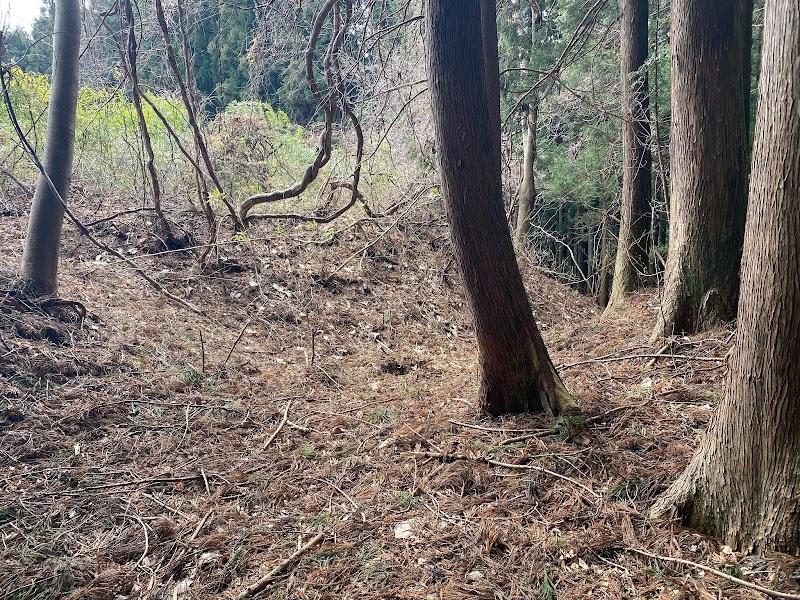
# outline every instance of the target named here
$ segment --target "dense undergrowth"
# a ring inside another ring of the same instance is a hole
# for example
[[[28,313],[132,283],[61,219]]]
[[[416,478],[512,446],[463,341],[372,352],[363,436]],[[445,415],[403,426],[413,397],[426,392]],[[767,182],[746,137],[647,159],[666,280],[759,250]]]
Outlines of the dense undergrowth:
[[[225,110],[207,118],[203,126],[213,165],[227,198],[235,207],[252,194],[290,187],[300,180],[305,169],[313,160],[319,133],[313,124],[309,130],[290,122],[288,115],[264,102],[239,101],[228,104]],[[119,89],[83,85],[79,91],[76,133],[76,148],[72,194],[91,198],[97,202],[97,213],[102,212],[105,198],[125,199],[142,207],[151,206],[152,196],[135,108],[130,98]],[[188,119],[180,98],[148,93],[160,116],[144,101],[143,112],[155,155],[155,163],[166,211],[181,210],[200,201],[193,167],[179,147],[194,148]],[[389,205],[414,182],[413,149],[406,141],[402,151],[392,150],[385,141],[372,150],[363,168],[362,190],[378,211]],[[49,89],[48,77],[14,68],[8,74],[9,99],[20,127],[38,153],[43,151]],[[0,111],[0,158],[5,170],[0,176],[0,190],[8,197],[33,188],[37,177],[36,168],[24,152],[7,110]],[[278,213],[303,209],[330,210],[331,200],[325,192],[328,182],[345,178],[354,167],[351,152],[339,148],[353,142],[342,132],[327,168],[299,199],[270,206],[268,211]],[[218,212],[224,209],[219,191],[212,188],[209,199],[213,209]]]

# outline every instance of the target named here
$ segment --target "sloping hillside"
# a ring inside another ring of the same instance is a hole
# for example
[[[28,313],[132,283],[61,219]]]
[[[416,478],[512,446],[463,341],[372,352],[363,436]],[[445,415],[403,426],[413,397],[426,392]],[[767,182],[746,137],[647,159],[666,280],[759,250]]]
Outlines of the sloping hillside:
[[[541,274],[527,257],[522,263],[539,324],[568,388],[579,400],[584,417],[555,421],[543,416],[520,415],[493,421],[479,418],[476,405],[476,350],[444,223],[434,205],[392,222],[355,221],[328,232],[311,227],[259,226],[248,237],[221,247],[215,268],[199,269],[193,251],[146,256],[147,242],[127,233],[140,230],[133,214],[94,231],[107,243],[125,252],[177,295],[204,309],[202,317],[168,301],[125,266],[67,231],[60,297],[79,303],[34,307],[7,295],[0,313],[2,406],[0,512],[4,598],[236,598],[264,576],[264,598],[762,598],[698,568],[639,555],[631,549],[695,561],[776,589],[797,590],[797,564],[786,557],[744,558],[695,533],[644,516],[651,501],[687,462],[720,394],[732,332],[724,329],[693,338],[647,341],[659,305],[656,291],[636,296],[625,310],[605,316],[587,299]],[[11,212],[1,222],[2,270],[10,280],[19,261],[24,220]]]

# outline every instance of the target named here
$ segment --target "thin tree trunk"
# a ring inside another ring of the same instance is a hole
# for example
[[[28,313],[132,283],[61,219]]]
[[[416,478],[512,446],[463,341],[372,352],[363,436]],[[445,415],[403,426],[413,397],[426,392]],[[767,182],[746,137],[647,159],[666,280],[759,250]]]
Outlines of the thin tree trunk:
[[[128,1],[124,3],[125,9],[125,19],[127,26],[127,51],[123,58],[127,57],[127,67],[131,80],[134,104],[143,145],[147,156],[147,169],[153,194],[153,205],[156,217],[156,234],[161,236],[167,249],[177,248],[178,244],[161,207],[161,189],[158,175],[155,165],[155,158],[148,126],[144,114],[142,106],[142,97],[137,64],[138,52],[134,24],[134,17],[132,3]]]
[[[752,0],[673,0],[671,5],[672,75],[672,129],[670,153],[672,183],[670,245],[664,294],[654,336],[683,332],[694,333],[735,318],[739,287],[739,273],[746,207],[748,165],[746,108],[749,102],[749,83],[746,79],[745,58],[750,56],[750,48],[746,46],[752,19]]]
[[[558,239],[562,242],[558,244],[557,253],[557,270],[563,273],[567,273],[566,261],[567,257],[566,246],[566,221],[564,213],[565,210],[563,204],[560,203],[557,210],[557,223]]]
[[[448,0],[431,0],[426,11],[428,70],[442,185],[456,258],[473,312],[479,352],[481,386],[480,403],[482,410],[490,414],[548,410],[554,414],[575,405],[555,371],[535,323],[517,264],[503,208],[500,168],[499,125],[499,98],[494,83],[498,76],[496,49],[496,26],[493,2],[477,0],[453,3]]]
[[[82,4],[77,0],[57,0],[53,38],[53,63],[45,149],[43,167],[61,197],[67,199],[69,192],[72,173],[79,78],[78,72],[81,29],[81,16]],[[44,175],[39,175],[29,219],[21,268],[21,276],[29,290],[35,294],[53,295],[57,292],[58,280],[58,257],[64,214],[64,206],[48,184]]]
[[[578,291],[585,295],[590,295],[591,291],[589,286],[590,274],[590,266],[588,249],[589,243],[586,238],[579,238],[576,243],[576,250],[578,274],[579,280],[577,286]]]
[[[606,307],[608,303],[610,294],[609,275],[609,271],[611,267],[611,257],[608,249],[609,243],[608,239],[609,235],[609,230],[608,221],[610,220],[608,214],[608,201],[605,197],[602,202],[602,213],[604,216],[601,225],[600,266],[600,282],[598,286],[598,293],[597,302],[600,307]]]
[[[800,150],[800,7],[796,0],[766,0],[764,40],[753,153],[753,166],[742,272],[738,341],[730,366],[725,396],[701,448],[685,472],[653,509],[655,515],[677,508],[685,523],[724,539],[728,544],[743,551],[772,549],[793,554],[800,554],[800,364],[797,359],[800,346]]]
[[[651,166],[648,75],[645,66],[648,52],[648,0],[623,0],[621,23],[621,71],[623,98],[623,176],[620,212],[621,220],[609,307],[618,306],[623,303],[626,295],[638,288],[641,275],[648,271],[648,252],[647,241],[650,225],[651,203]]]
[[[535,181],[534,167],[537,145],[538,102],[534,102],[526,111],[526,129],[523,152],[524,153],[523,176],[518,193],[518,207],[515,238],[518,247],[522,248],[526,244],[530,230],[530,221],[535,203],[537,193]]]
[[[203,135],[197,120],[198,112],[192,100],[192,92],[188,89],[180,70],[172,44],[161,0],[155,0],[155,11],[165,44],[167,61],[170,68],[178,84],[182,100],[187,113],[187,118],[209,176],[215,185],[221,200],[225,205],[231,217],[234,227],[237,231],[244,228],[239,216],[224,191],[218,178]]]
[[[670,199],[670,193],[667,170],[664,159],[661,141],[659,98],[659,42],[660,26],[661,4],[660,0],[656,0],[655,17],[655,24],[653,38],[653,95],[652,112],[653,120],[652,131],[654,135],[654,143],[659,177],[667,221],[669,221]],[[654,245],[664,245],[665,241],[660,236]],[[656,212],[659,222],[657,227],[661,229],[661,221],[658,210]],[[654,256],[654,265],[658,271],[658,258]]]
[[[195,137],[194,142],[195,151],[193,163],[197,185],[198,197],[202,210],[209,226],[210,236],[208,244],[209,248],[203,253],[203,261],[208,254],[211,247],[216,247],[217,233],[216,217],[211,204],[206,182],[205,175],[199,167],[199,147]],[[189,37],[186,25],[185,12],[181,0],[178,0],[177,4],[179,25],[181,33],[182,47],[188,89],[189,89],[194,107],[199,105],[199,95],[189,43]]]

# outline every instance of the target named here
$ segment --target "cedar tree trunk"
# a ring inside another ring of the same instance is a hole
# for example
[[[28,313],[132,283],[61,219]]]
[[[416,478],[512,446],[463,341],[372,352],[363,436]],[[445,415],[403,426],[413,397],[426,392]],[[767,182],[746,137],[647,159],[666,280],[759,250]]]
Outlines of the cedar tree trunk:
[[[53,40],[53,62],[43,167],[62,199],[66,200],[69,192],[72,171],[79,78],[78,74],[82,5],[79,0],[56,0]],[[58,255],[65,208],[48,183],[44,175],[40,174],[32,203],[22,260],[21,273],[26,288],[34,294],[53,295],[57,292],[58,276]]]
[[[720,537],[736,549],[762,551],[768,548],[794,554],[800,554],[800,384],[800,246],[800,50],[800,4],[795,0],[766,0],[764,36],[748,215],[743,256],[738,341],[730,366],[725,397],[700,449],[682,476],[653,508],[654,515],[676,508],[686,524]]]
[[[645,66],[648,53],[648,0],[623,0],[621,22],[621,73],[623,97],[623,117],[622,126],[623,148],[623,175],[619,234],[611,295],[609,301],[611,308],[622,304],[627,294],[637,289],[641,275],[647,271],[648,259],[647,239],[650,226],[651,204],[651,167],[648,75]]]
[[[739,274],[746,208],[748,164],[747,108],[749,101],[750,30],[752,19],[753,0],[673,0],[671,6],[672,76],[672,126],[670,152],[672,181],[670,243],[664,293],[654,336],[685,332],[694,333],[735,318],[739,289]]]
[[[478,344],[481,381],[480,400],[482,410],[490,414],[547,410],[555,414],[575,405],[554,369],[534,320],[516,260],[503,207],[500,162],[499,82],[494,1],[468,0],[456,3],[448,0],[430,0],[426,11],[428,70],[443,193],[456,257],[473,313]]]

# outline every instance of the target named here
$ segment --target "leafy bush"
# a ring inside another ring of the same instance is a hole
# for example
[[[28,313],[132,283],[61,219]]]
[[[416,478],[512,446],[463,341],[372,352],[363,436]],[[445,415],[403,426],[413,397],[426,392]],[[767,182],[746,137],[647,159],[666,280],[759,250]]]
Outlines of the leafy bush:
[[[92,195],[116,195],[122,197],[141,198],[144,189],[148,189],[144,171],[143,153],[138,123],[133,103],[124,93],[117,89],[95,88],[84,86],[79,89],[76,125],[76,140],[73,187]],[[49,76],[30,73],[14,68],[8,81],[9,95],[16,117],[22,130],[38,153],[43,151],[46,127],[49,92]],[[192,181],[189,162],[181,155],[163,122],[146,103],[143,110],[156,155],[156,162],[165,196],[185,194]],[[18,179],[32,187],[37,177],[37,171],[29,159],[25,156],[7,111],[0,113],[0,162]],[[183,137],[188,129],[183,109],[175,102],[163,97],[154,97],[153,101],[171,128]]]
[[[209,144],[215,160],[215,166],[227,192],[238,200],[258,192],[291,185],[300,178],[307,165],[313,161],[315,152],[313,147],[306,143],[303,129],[292,124],[284,111],[275,111],[269,103],[253,101],[249,102],[233,102],[215,118]]]

